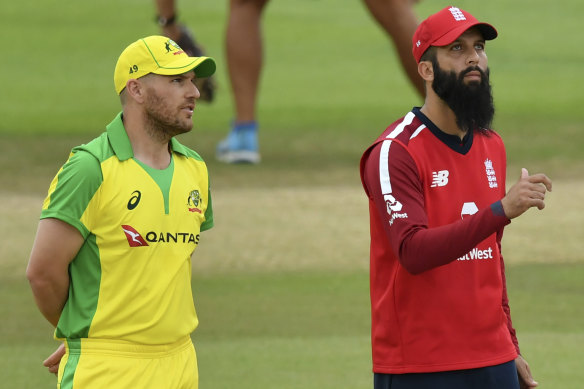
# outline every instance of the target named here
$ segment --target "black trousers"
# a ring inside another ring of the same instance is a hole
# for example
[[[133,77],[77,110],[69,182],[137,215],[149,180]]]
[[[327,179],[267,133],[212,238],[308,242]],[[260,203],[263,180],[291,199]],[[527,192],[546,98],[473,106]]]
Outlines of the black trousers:
[[[388,374],[374,373],[374,389],[520,389],[515,363],[513,360],[504,364],[474,369],[427,373]]]

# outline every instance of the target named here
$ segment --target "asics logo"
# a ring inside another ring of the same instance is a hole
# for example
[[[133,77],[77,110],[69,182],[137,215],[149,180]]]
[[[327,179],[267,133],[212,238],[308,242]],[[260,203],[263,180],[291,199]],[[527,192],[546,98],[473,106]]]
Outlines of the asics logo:
[[[128,210],[132,210],[136,208],[140,201],[141,197],[141,192],[137,190],[131,193],[133,195],[128,202],[127,207]]]
[[[447,185],[448,183],[449,171],[447,170],[440,170],[442,171],[432,172],[432,182],[431,187],[442,187]]]

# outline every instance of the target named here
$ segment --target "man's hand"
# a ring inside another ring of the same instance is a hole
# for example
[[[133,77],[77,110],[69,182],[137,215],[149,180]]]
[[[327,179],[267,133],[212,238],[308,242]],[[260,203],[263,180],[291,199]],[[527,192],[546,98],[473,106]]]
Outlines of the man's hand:
[[[538,384],[533,378],[528,364],[520,354],[515,360],[518,377],[521,389],[525,389],[534,388],[538,386]]]
[[[61,344],[54,353],[49,356],[43,363],[43,366],[47,367],[49,372],[54,374],[57,375],[60,363],[61,360],[65,353],[65,348],[64,344]]]
[[[552,191],[552,181],[544,174],[537,174],[530,176],[526,168],[522,168],[521,176],[518,182],[512,186],[506,195],[501,201],[505,214],[510,220],[519,216],[532,207],[536,207],[541,210],[546,206],[544,202],[546,191]]]

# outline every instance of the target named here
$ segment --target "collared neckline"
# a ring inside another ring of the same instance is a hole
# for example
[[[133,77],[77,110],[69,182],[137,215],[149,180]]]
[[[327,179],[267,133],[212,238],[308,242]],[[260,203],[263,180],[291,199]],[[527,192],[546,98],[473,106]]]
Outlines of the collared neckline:
[[[132,147],[123,123],[123,112],[120,112],[106,127],[107,135],[111,146],[118,159],[122,161],[132,158],[134,156]],[[186,148],[177,140],[173,137],[170,141],[170,147],[172,151],[188,157]]]
[[[462,140],[457,136],[446,133],[438,128],[425,114],[421,112],[421,107],[414,107],[412,111],[426,126],[437,138],[454,151],[464,155],[471,149],[473,142],[473,135],[474,131],[468,131],[465,135]]]

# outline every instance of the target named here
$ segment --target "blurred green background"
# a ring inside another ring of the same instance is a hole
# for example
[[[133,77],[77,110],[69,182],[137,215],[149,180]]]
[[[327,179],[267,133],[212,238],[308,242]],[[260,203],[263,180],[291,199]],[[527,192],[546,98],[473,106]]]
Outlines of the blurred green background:
[[[179,1],[180,16],[217,62],[218,95],[214,104],[197,104],[194,132],[181,136],[181,141],[198,151],[210,166],[217,226],[205,234],[193,260],[193,287],[201,323],[194,336],[199,357],[201,388],[262,388],[276,385],[282,388],[371,388],[369,333],[367,204],[359,186],[358,162],[362,152],[383,129],[421,101],[407,81],[397,61],[391,43],[369,15],[362,2],[355,0],[272,0],[264,15],[265,58],[258,112],[263,162],[257,166],[224,166],[214,161],[214,146],[226,134],[233,114],[223,46],[227,1]],[[580,368],[584,338],[582,237],[584,232],[582,216],[584,117],[580,69],[584,59],[580,21],[584,5],[578,0],[546,1],[461,0],[454,4],[497,27],[500,37],[487,44],[496,108],[495,128],[507,143],[510,184],[515,181],[521,167],[544,172],[554,179],[554,189],[543,212],[531,211],[508,227],[503,241],[513,316],[522,349],[543,388],[580,388],[584,375]],[[56,380],[39,365],[58,345],[51,338],[51,328],[36,310],[24,274],[42,201],[51,180],[71,148],[98,135],[121,108],[113,87],[113,68],[122,48],[140,37],[158,33],[153,2],[130,0],[92,2],[26,0],[0,3],[2,47],[0,81],[0,253],[0,378],[11,388],[53,388]],[[415,7],[420,20],[451,3],[444,1],[424,0]]]

